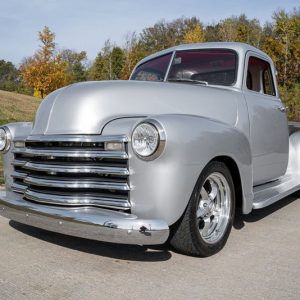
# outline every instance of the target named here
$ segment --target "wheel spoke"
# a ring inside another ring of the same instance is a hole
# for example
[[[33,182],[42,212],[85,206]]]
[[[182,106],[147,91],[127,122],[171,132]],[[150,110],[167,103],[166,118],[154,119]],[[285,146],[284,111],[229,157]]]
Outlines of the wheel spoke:
[[[216,198],[218,194],[218,187],[216,183],[212,180],[210,178],[209,182],[211,187],[211,192],[209,194],[209,199],[212,201],[214,201]]]
[[[200,195],[201,193],[201,199],[204,200],[208,200],[209,199],[209,195],[205,188],[203,186],[201,189]]]
[[[224,188],[224,186],[221,180],[216,176],[214,176],[214,180],[218,189],[218,195],[216,203],[216,206],[221,209],[222,204],[224,200],[224,195],[226,192]]]
[[[203,218],[204,226],[202,230],[201,228],[201,232],[202,236],[207,236],[210,228],[211,226],[211,222],[210,218],[205,218],[204,220]]]

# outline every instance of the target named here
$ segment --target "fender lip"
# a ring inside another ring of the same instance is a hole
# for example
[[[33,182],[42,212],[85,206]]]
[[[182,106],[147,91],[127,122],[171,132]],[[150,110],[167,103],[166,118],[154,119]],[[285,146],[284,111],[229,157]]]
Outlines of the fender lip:
[[[156,245],[165,243],[169,236],[169,227],[165,221],[156,219],[139,219],[136,215],[94,207],[86,207],[68,208],[62,207],[41,205],[18,198],[7,197],[5,192],[0,192],[0,215],[9,219],[28,225],[50,231],[73,236],[106,242],[122,244],[151,245]]]

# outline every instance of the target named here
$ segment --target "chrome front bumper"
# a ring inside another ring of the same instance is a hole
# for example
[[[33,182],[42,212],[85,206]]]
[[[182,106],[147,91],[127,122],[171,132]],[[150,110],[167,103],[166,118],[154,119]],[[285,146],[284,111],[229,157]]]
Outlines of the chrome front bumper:
[[[4,192],[0,192],[0,215],[9,219],[25,224],[51,231],[73,236],[102,241],[115,243],[126,244],[149,245],[162,244],[168,239],[169,233],[169,228],[167,222],[160,220],[155,220],[139,219],[134,215],[95,207],[69,208],[49,206],[34,203],[23,200],[8,198]]]

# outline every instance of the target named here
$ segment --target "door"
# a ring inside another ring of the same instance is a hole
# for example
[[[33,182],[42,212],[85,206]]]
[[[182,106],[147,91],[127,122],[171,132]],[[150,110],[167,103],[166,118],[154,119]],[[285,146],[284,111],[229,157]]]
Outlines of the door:
[[[267,59],[263,57],[259,57],[256,53],[248,52],[246,59],[243,88],[246,101],[248,107],[250,127],[250,141],[252,150],[253,162],[253,181],[255,186],[275,179],[285,174],[288,162],[289,138],[288,124],[284,106],[279,98],[274,78],[275,72],[274,68],[271,62]]]

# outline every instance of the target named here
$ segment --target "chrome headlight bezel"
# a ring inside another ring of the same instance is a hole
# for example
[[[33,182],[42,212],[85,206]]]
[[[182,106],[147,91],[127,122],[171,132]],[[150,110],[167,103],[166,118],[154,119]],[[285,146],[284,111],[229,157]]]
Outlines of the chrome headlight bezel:
[[[11,142],[11,134],[9,130],[6,126],[2,126],[1,128],[0,126],[0,131],[4,134],[4,138],[5,138],[3,146],[1,148],[1,143],[0,146],[0,154],[4,154],[4,153],[8,152],[9,148],[10,150]]]
[[[131,140],[132,148],[137,157],[138,157],[143,160],[149,161],[155,159],[161,155],[164,149],[166,141],[166,136],[165,131],[163,127],[158,121],[151,119],[146,119],[148,120],[144,120],[135,126],[134,130],[132,132]],[[143,124],[151,126],[152,129],[156,131],[157,135],[157,145],[149,155],[143,155],[137,151],[136,147],[134,145],[134,141],[135,137],[134,136],[136,132],[140,126],[145,125]]]

